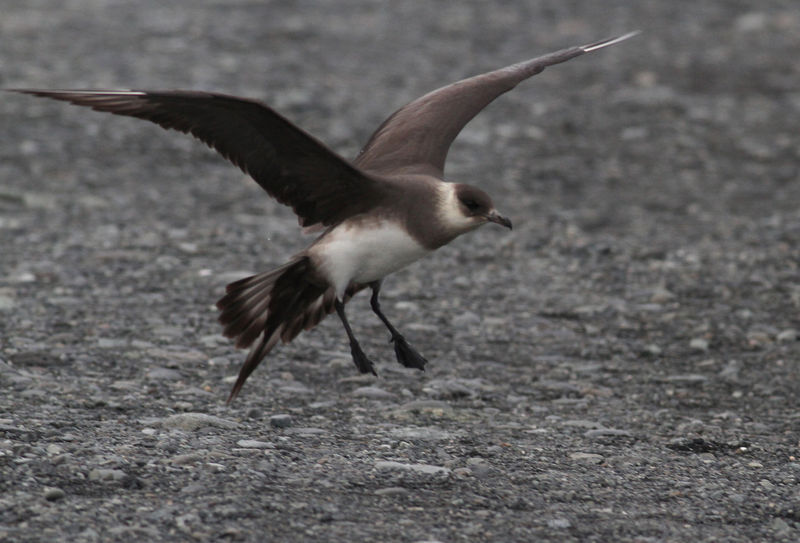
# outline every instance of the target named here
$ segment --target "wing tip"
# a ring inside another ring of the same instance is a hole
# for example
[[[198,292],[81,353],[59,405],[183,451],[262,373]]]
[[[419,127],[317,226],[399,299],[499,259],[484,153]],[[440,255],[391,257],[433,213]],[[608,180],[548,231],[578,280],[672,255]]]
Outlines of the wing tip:
[[[46,97],[91,96],[144,96],[148,92],[126,89],[112,89],[108,90],[86,89],[47,89],[25,88],[3,88],[2,91]]]
[[[585,53],[591,52],[597,50],[625,41],[642,33],[642,30],[635,30],[622,35],[602,40],[586,45],[580,46],[580,49]]]

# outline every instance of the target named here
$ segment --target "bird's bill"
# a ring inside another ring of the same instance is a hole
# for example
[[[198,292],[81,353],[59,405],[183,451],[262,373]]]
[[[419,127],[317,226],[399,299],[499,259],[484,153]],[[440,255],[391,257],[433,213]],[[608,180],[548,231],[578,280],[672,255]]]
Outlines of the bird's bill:
[[[505,227],[512,230],[512,225],[511,221],[507,218],[499,214],[495,211],[491,211],[486,217],[487,221],[495,223]]]

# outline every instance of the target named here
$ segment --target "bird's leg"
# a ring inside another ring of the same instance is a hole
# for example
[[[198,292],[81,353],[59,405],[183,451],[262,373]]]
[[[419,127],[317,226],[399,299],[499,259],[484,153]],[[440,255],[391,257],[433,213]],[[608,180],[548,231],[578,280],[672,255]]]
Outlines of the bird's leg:
[[[337,298],[335,301],[335,308],[339,317],[342,322],[348,337],[350,344],[352,357],[355,364],[361,373],[371,373],[377,377],[377,374],[374,368],[373,362],[365,355],[353,333],[348,321],[345,313],[344,304]]]
[[[381,284],[380,280],[369,284],[373,292],[370,302],[373,311],[382,321],[390,332],[396,356],[399,363],[403,366],[423,370],[427,360],[413,348],[409,345],[404,337],[391,323],[381,310],[379,299],[379,295]]]

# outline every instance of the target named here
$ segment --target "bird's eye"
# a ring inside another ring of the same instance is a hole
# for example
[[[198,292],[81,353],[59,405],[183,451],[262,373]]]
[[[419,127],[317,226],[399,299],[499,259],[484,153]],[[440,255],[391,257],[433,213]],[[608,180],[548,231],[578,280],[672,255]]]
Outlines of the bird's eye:
[[[477,211],[480,207],[480,206],[476,201],[471,199],[463,200],[463,204],[467,207],[468,210],[472,212]]]

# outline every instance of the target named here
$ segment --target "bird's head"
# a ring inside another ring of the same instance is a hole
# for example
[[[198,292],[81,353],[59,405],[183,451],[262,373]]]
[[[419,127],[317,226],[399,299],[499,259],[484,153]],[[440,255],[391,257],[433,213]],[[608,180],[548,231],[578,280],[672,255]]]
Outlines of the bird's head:
[[[511,229],[512,225],[511,221],[497,212],[489,195],[477,188],[466,184],[454,183],[447,186],[447,195],[443,202],[444,212],[444,221],[450,229],[458,235],[474,229],[488,222],[492,222]]]

